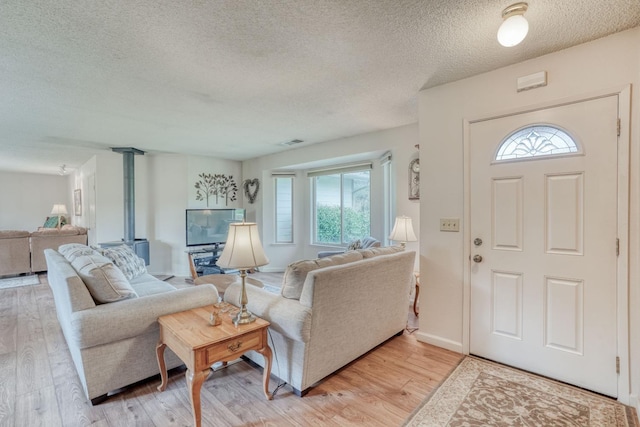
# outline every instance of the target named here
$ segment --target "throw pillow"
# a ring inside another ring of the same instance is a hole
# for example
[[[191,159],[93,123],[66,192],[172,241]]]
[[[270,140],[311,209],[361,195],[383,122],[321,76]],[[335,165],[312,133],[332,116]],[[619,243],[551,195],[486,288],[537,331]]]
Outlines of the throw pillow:
[[[46,228],[57,228],[58,224],[58,216],[52,216],[47,218],[45,222],[43,227]],[[64,216],[60,216],[60,225],[62,226],[66,224],[66,220]]]
[[[348,245],[347,250],[348,251],[360,249],[362,247],[360,239],[356,239],[358,240],[353,241]]]
[[[132,280],[146,273],[147,272],[145,262],[142,258],[138,257],[130,247],[126,245],[120,245],[120,246],[101,248],[93,248],[99,253],[111,260],[123,273],[128,280]]]
[[[58,252],[62,255],[71,263],[79,256],[93,255],[98,253],[90,247],[77,243],[73,243],[69,244],[65,244],[58,247]]]
[[[138,296],[127,280],[122,272],[107,258],[97,254],[85,255],[75,258],[71,264],[85,284],[94,299],[98,303],[108,303],[130,298],[134,298]]]

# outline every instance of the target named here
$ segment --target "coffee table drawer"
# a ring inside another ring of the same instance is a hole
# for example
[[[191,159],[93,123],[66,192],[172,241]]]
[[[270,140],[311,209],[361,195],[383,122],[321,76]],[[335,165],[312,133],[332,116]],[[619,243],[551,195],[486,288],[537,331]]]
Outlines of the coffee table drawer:
[[[208,349],[206,355],[207,363],[212,363],[223,360],[232,358],[236,355],[240,355],[249,350],[254,349],[259,349],[263,347],[261,340],[262,340],[262,331],[258,330],[236,338],[220,343],[220,344]]]

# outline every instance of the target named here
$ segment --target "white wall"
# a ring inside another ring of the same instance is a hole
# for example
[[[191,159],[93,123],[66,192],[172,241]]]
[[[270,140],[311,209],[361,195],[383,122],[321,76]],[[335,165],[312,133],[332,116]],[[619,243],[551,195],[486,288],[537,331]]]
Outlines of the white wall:
[[[43,226],[46,219],[50,214],[53,205],[62,203],[66,205],[68,213],[67,218],[73,221],[73,209],[71,192],[69,190],[69,176],[66,176],[0,171],[0,230],[16,230],[35,231],[38,227]]]
[[[552,54],[453,83],[422,91],[419,96],[419,118],[422,168],[421,233],[420,239],[421,269],[420,329],[418,339],[461,351],[463,347],[463,280],[468,261],[464,259],[463,233],[440,233],[438,219],[444,217],[463,218],[464,209],[463,120],[485,117],[517,111],[536,105],[550,104],[568,97],[586,96],[597,91],[615,90],[629,84],[637,86],[640,81],[640,28],[631,30]],[[632,95],[630,182],[631,187],[630,198],[630,348],[631,394],[631,402],[637,404],[637,397],[640,390],[640,224],[639,220],[640,186],[640,123],[637,106],[640,101],[638,91],[634,88]],[[543,70],[548,71],[548,86],[520,93],[516,93],[516,78]],[[623,126],[629,126],[627,118],[623,118]]]
[[[378,158],[388,150],[393,154],[392,172],[396,190],[394,195],[397,215],[407,215],[413,218],[414,229],[418,235],[420,229],[419,212],[419,201],[408,201],[408,166],[410,161],[417,156],[418,132],[417,123],[392,129],[379,131],[311,145],[243,162],[243,179],[260,178],[260,190],[255,204],[244,203],[249,220],[258,222],[262,237],[262,242],[271,263],[261,269],[265,271],[282,271],[291,262],[305,258],[315,258],[318,251],[332,248],[310,244],[311,232],[309,228],[310,206],[309,183],[303,171],[312,163],[316,164],[347,163],[356,159],[373,159],[372,188],[380,188],[382,181],[381,167]],[[294,244],[274,244],[274,195],[272,175],[273,170],[297,170],[294,182]],[[382,208],[382,194],[372,194],[372,236],[383,239],[381,214]],[[407,249],[417,251],[419,242],[408,242]]]

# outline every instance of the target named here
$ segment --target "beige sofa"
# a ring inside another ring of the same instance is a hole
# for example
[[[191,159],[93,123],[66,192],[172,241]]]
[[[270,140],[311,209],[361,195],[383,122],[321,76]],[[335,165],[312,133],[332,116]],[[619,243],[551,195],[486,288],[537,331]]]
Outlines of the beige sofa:
[[[7,230],[5,231],[0,231],[0,276],[9,275],[15,275],[31,272],[30,259],[30,233],[26,231],[21,231]]]
[[[95,404],[100,403],[112,391],[160,373],[155,350],[159,335],[157,317],[218,302],[218,294],[214,286],[209,284],[182,289],[178,289],[145,273],[128,282],[136,295],[116,302],[97,304],[85,283],[69,261],[57,251],[44,249],[48,270],[48,281],[53,293],[57,316],[86,396]],[[167,370],[183,363],[167,348],[165,355]]]
[[[388,339],[403,332],[406,325],[409,306],[409,295],[412,283],[415,253],[402,251],[400,246],[349,251],[338,255],[295,263],[289,266],[284,275],[281,294],[275,294],[259,287],[247,286],[248,310],[270,322],[270,344],[274,353],[272,374],[290,384],[298,395],[303,396],[314,384]],[[240,298],[241,286],[237,282],[228,287],[224,295],[225,301],[237,305]],[[260,354],[250,351],[246,356],[263,367],[265,361]]]
[[[87,245],[87,229],[82,227],[75,227],[66,225],[59,229],[43,228],[37,231],[31,233],[31,240],[30,238],[31,247],[30,251],[31,255],[31,273],[42,272],[48,270],[44,253],[45,249],[52,249],[57,250],[59,246],[66,244],[75,243]]]

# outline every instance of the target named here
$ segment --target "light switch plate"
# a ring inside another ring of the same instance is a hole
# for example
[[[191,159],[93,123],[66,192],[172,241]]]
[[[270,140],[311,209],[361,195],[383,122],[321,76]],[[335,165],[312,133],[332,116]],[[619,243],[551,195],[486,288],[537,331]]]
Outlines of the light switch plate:
[[[440,221],[440,231],[451,232],[459,232],[459,219],[457,218],[441,218]]]

